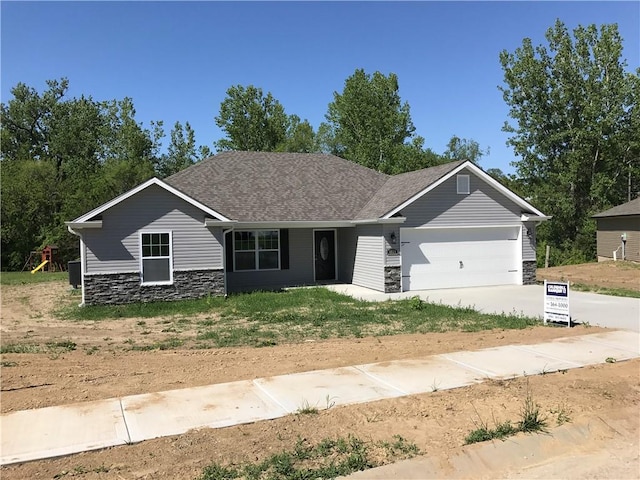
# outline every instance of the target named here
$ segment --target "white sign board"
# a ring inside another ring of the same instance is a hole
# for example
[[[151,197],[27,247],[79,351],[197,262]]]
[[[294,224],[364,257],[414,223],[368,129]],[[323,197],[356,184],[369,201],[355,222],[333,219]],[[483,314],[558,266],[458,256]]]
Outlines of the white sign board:
[[[549,321],[556,322],[566,322],[568,327],[572,326],[569,308],[569,284],[564,282],[554,282],[544,281],[544,325]]]

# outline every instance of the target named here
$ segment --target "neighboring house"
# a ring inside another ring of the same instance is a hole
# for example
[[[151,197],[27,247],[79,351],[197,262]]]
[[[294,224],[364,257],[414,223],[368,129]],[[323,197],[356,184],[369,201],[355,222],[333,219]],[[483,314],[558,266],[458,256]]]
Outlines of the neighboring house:
[[[510,284],[527,284],[535,282],[535,225],[549,218],[469,161],[459,161],[391,177],[332,155],[247,152],[226,152],[209,158],[164,180],[154,178],[67,224],[70,231],[80,237],[83,303],[92,304],[181,299],[260,289],[269,289],[334,282],[350,283],[384,292]]]
[[[598,261],[613,260],[615,250],[617,259],[623,259],[622,249],[624,244],[624,259],[640,263],[640,197],[631,201],[594,215],[597,223],[597,251]]]

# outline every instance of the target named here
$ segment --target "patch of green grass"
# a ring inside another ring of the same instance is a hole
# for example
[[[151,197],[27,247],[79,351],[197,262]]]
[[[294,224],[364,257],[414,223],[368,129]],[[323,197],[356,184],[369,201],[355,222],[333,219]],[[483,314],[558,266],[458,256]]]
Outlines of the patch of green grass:
[[[29,353],[39,353],[42,351],[42,347],[38,344],[26,343],[12,343],[10,344],[4,344],[0,346],[0,353],[3,354],[18,353],[16,354]]]
[[[17,362],[9,361],[0,361],[0,366],[3,367],[13,367],[18,366],[18,364]]]
[[[57,355],[75,350],[77,346],[72,340],[63,340],[62,341],[48,342],[44,345],[31,343],[17,343],[7,344],[0,346],[0,354],[6,354],[13,353],[20,354],[48,353]]]
[[[29,271],[25,272],[0,272],[0,285],[19,285],[50,282],[67,281],[68,279],[68,272],[37,272],[33,275]]]
[[[346,438],[340,437],[335,439],[327,438],[314,445],[304,439],[299,438],[293,448],[272,455],[260,462],[229,466],[213,464],[205,468],[199,480],[230,480],[238,478],[249,480],[271,479],[275,480],[296,479],[331,479],[375,467],[387,462],[409,458],[419,453],[418,447],[399,436],[395,436],[393,442],[385,442],[369,443],[351,435]],[[379,450],[383,450],[385,455],[375,455]],[[383,456],[385,461],[379,460]]]
[[[132,342],[134,341],[128,342],[131,345],[130,350],[137,351],[165,350],[169,350],[178,348],[184,344],[184,340],[176,337],[172,337],[167,339],[150,344],[140,345],[136,345]]]
[[[219,297],[173,302],[146,303],[112,306],[65,307],[56,313],[63,319],[79,321],[96,321],[132,317],[173,318],[163,331],[179,333],[187,324],[198,331],[194,338],[199,348],[246,346],[262,347],[285,343],[297,343],[309,340],[345,337],[354,338],[403,334],[454,331],[478,331],[490,329],[521,329],[539,324],[538,320],[515,314],[481,314],[470,307],[454,307],[426,302],[417,297],[403,300],[379,302],[363,301],[322,288],[301,288],[278,292],[257,292],[231,295],[226,299]],[[203,320],[189,318],[203,313]],[[138,326],[145,327],[145,320],[138,320]]]
[[[571,283],[571,289],[578,291],[589,292],[605,295],[614,296],[636,298],[640,298],[640,291],[633,290],[620,288],[605,287],[601,287],[589,285],[581,284],[575,284]]]

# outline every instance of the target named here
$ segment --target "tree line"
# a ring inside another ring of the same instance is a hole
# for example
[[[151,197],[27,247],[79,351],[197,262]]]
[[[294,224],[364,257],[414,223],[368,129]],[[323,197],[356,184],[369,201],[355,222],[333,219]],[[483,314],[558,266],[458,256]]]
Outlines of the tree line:
[[[475,140],[452,136],[445,151],[440,154],[425,146],[425,139],[416,133],[408,103],[401,100],[397,75],[357,70],[345,80],[343,91],[334,93],[323,122],[315,130],[309,121],[287,111],[272,94],[252,85],[231,85],[214,120],[225,136],[209,146],[196,146],[195,133],[189,123],[174,123],[165,153],[160,150],[165,133],[162,120],[146,126],[136,120],[133,99],[98,101],[89,97],[67,98],[68,79],[49,80],[44,93],[19,82],[11,91],[13,98],[0,106],[0,164],[2,176],[1,233],[2,270],[21,270],[30,251],[49,244],[57,244],[64,261],[77,257],[77,239],[68,233],[63,223],[88,211],[155,175],[164,178],[211,155],[213,151],[234,150],[331,153],[388,174],[397,174],[464,158],[477,162],[487,153]],[[516,155],[516,175],[507,176],[495,168],[489,173],[554,218],[539,229],[539,245],[551,243],[564,261],[592,259],[595,252],[595,227],[590,215],[637,195],[640,175],[640,122],[638,117],[639,71],[628,73],[622,55],[622,41],[615,25],[579,27],[570,33],[559,20],[546,34],[547,45],[533,46],[528,38],[513,52],[502,51],[499,58],[504,72],[504,85],[500,87],[514,124],[505,122],[504,130],[511,134],[508,142]]]

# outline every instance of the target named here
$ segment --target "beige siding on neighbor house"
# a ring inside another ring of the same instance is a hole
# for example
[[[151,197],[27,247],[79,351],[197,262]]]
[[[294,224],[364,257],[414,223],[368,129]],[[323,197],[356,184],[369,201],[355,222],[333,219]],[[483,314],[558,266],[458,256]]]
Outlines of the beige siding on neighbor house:
[[[102,214],[102,229],[83,229],[83,239],[86,246],[86,274],[140,272],[140,231],[159,231],[172,233],[173,257],[173,270],[202,270],[223,268],[222,230],[218,227],[208,228],[204,226],[205,216],[204,212],[160,187],[153,185],[148,188],[112,207]]]
[[[601,259],[613,259],[613,250],[617,250],[617,258],[621,259],[621,235],[626,232],[627,238],[625,251],[627,260],[640,262],[640,216],[636,215],[627,216],[603,218],[597,218],[597,256]]]

